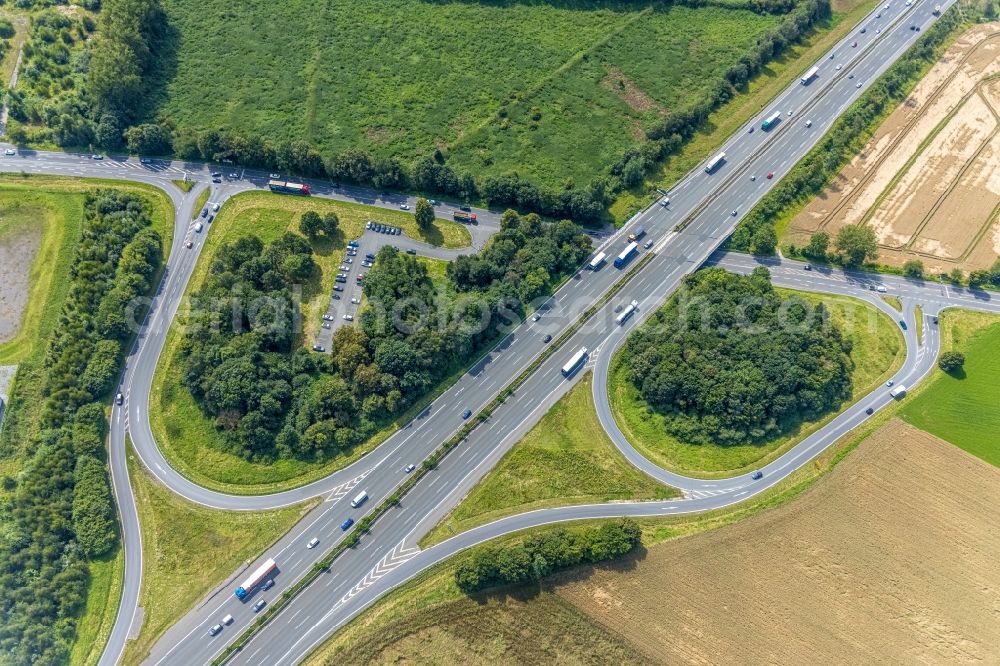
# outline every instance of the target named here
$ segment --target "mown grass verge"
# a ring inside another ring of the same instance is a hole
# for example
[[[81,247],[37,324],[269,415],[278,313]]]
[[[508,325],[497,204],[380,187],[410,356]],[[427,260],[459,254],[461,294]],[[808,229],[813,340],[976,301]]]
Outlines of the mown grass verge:
[[[995,466],[1000,467],[1000,365],[1000,315],[991,315],[960,310],[946,310],[938,317],[941,334],[941,351],[959,351],[965,354],[966,363],[960,372],[946,373],[935,367],[932,377],[903,401],[902,418],[915,426],[947,441]]]
[[[122,590],[124,573],[124,551],[120,547],[112,554],[89,562],[90,581],[87,593],[87,603],[83,614],[77,626],[77,634],[70,657],[70,663],[76,666],[91,666],[98,663],[114,625],[118,610]]]
[[[818,421],[801,423],[789,434],[765,443],[728,446],[705,444],[696,445],[680,442],[666,432],[662,416],[648,408],[638,391],[626,377],[626,369],[619,354],[615,356],[609,378],[609,397],[613,413],[619,427],[636,449],[659,466],[681,474],[703,478],[723,478],[747,472],[776,458],[807,436],[825,425],[839,414],[839,410]],[[780,289],[781,296],[797,296],[814,304],[822,302],[830,313],[832,323],[839,326],[844,334],[853,344],[851,357],[854,362],[852,402],[874,389],[901,366],[905,357],[905,345],[897,324],[874,306],[853,298]]]
[[[140,663],[160,636],[202,598],[230,576],[243,563],[249,562],[288,531],[315,505],[315,501],[265,512],[244,512],[215,510],[186,501],[162,486],[153,479],[135,456],[129,440],[129,471],[142,528],[144,569],[139,604],[143,609],[143,624],[137,639],[126,644],[122,663]]]
[[[603,430],[597,417],[592,394],[592,374],[588,375],[561,398],[531,430],[504,456],[496,466],[438,526],[421,540],[422,548],[441,541],[454,534],[502,517],[536,509],[574,504],[599,503],[620,500],[644,500],[667,499],[678,496],[679,492],[660,483],[631,466],[620,454]]]

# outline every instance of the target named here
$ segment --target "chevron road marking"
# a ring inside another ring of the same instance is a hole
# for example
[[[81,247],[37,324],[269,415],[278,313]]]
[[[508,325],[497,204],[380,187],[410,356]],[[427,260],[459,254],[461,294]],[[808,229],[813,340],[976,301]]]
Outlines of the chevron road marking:
[[[357,595],[372,585],[385,575],[421,552],[419,548],[410,548],[405,546],[405,541],[401,541],[388,552],[372,569],[333,606],[331,613]],[[332,583],[335,579],[331,579],[328,584]]]
[[[335,502],[343,498],[372,472],[374,468],[364,472],[360,475],[336,487],[326,496],[324,501],[329,502]]]

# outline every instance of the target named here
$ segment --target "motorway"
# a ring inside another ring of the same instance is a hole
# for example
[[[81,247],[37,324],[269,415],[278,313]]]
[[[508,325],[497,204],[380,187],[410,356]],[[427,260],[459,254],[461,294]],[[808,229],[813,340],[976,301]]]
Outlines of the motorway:
[[[358,462],[320,481],[283,493],[265,496],[233,496],[202,489],[172,469],[160,452],[149,429],[147,405],[154,368],[205,234],[195,237],[197,251],[177,252],[191,218],[194,191],[177,202],[177,232],[166,275],[126,369],[124,384],[128,397],[126,408],[114,410],[111,444],[116,495],[121,508],[126,552],[126,581],[120,616],[102,663],[116,662],[135,613],[141,569],[141,546],[133,502],[123,470],[126,428],[144,465],[166,486],[191,500],[219,508],[257,511],[320,496],[325,500],[266,554],[280,562],[275,587],[242,603],[233,598],[230,580],[164,635],[151,652],[150,663],[190,664],[210,662],[254,617],[251,604],[260,598],[273,599],[300,577],[342,536],[338,526],[346,516],[359,518],[388,495],[405,479],[404,465],[420,462],[461,426],[462,409],[478,410],[544,350],[543,334],[558,336],[622,276],[611,266],[574,275],[543,307],[541,320],[514,326],[508,336],[408,425]],[[319,641],[401,581],[474,542],[534,524],[607,515],[657,515],[715,508],[743,500],[776,483],[837,438],[832,433],[858,425],[858,405],[764,469],[765,477],[754,485],[740,477],[706,490],[703,480],[672,481],[689,498],[670,502],[573,507],[523,514],[472,530],[422,552],[415,546],[421,535],[433,527],[572,384],[558,370],[572,352],[585,345],[599,373],[626,332],[614,323],[614,299],[577,331],[560,351],[545,361],[502,407],[376,525],[359,546],[340,557],[324,580],[309,587],[234,658],[237,663],[272,664],[297,662]],[[743,215],[823,134],[845,108],[917,38],[909,23],[930,24],[930,3],[924,1],[907,10],[899,1],[883,13],[881,34],[852,35],[834,49],[834,60],[823,60],[819,77],[808,86],[794,84],[772,105],[787,115],[772,132],[747,131],[759,118],[725,143],[726,163],[711,175],[696,170],[671,191],[669,207],[653,206],[631,220],[621,234],[643,225],[655,242],[652,261],[621,291],[622,300],[641,294],[642,312],[626,328],[632,328],[675,290],[681,278],[706,261]],[[17,164],[19,170],[107,177],[114,159],[96,163],[76,156],[47,153],[23,153]],[[211,169],[206,165],[156,164],[121,168],[120,178],[163,184],[179,168],[204,184]],[[243,173],[212,191],[212,201],[222,201],[235,192],[265,185],[266,174]],[[934,351],[922,354],[907,341],[911,353],[898,378],[910,384],[933,366]],[[361,510],[350,510],[342,500],[363,487],[372,498]],[[496,214],[480,213],[480,231],[473,230],[474,246],[484,243]],[[229,612],[237,619],[218,636],[210,640],[205,630]],[[351,191],[311,182],[317,193],[341,198],[355,196]],[[395,198],[357,193],[362,202],[397,208]],[[926,330],[924,349],[936,350],[935,328]],[[622,245],[620,233],[604,244],[613,256]],[[834,279],[817,271],[813,277],[819,290]],[[885,397],[873,396],[865,405],[885,406]],[[304,544],[315,535],[321,547],[307,551]],[[681,221],[689,222],[680,234],[670,231]]]
[[[331,574],[308,588],[233,659],[237,663],[295,663],[316,643],[383,593],[406,571],[458,549],[481,532],[461,536],[421,553],[416,544],[420,536],[434,526],[571,385],[558,370],[572,351],[584,346],[591,350],[591,362],[609,358],[617,341],[612,302],[603,308],[554,355],[482,426],[377,524],[358,546],[338,559]],[[405,477],[403,466],[420,461],[461,426],[460,411],[481,408],[544,349],[542,334],[557,335],[612,286],[621,273],[607,265],[603,270],[576,275],[547,302],[540,321],[523,323],[413,422],[366,459],[307,490],[311,494],[323,486],[329,499],[265,556],[274,556],[282,569],[271,592],[254,594],[249,603],[237,602],[226,588],[166,633],[150,655],[150,663],[196,663],[210,660],[254,618],[251,602],[275,598],[341,537],[338,526],[345,517],[360,518],[366,511],[349,509],[341,500],[362,487],[369,492],[371,507],[389,495]],[[769,133],[743,131],[726,142],[727,163],[712,175],[694,171],[672,191],[670,207],[650,207],[626,226],[625,232],[644,225],[655,242],[653,259],[621,294],[626,301],[632,293],[643,294],[647,312],[672,294],[682,276],[700,266],[773,182],[763,176],[768,172],[783,176],[858,95],[856,83],[874,80],[916,36],[908,21],[925,25],[931,21],[929,6],[883,12],[883,22],[906,14],[906,19],[882,30],[881,36],[851,36],[833,52],[842,70],[826,65],[811,86],[792,85],[773,106],[795,114]],[[676,482],[692,499],[657,507],[643,504],[641,511],[661,512],[702,510],[740,501],[775,483],[837,438],[831,434],[861,422],[851,409],[799,449],[766,468],[764,481],[750,488],[742,478],[704,491],[694,484]],[[561,509],[545,516],[624,515],[623,504]],[[897,380],[913,382],[932,366],[934,353],[910,357]],[[217,639],[208,639],[205,629],[229,612],[237,619]],[[533,517],[501,521],[486,534],[498,534]],[[315,536],[322,547],[306,552],[304,544]],[[607,241],[608,248],[621,248],[621,235]],[[684,219],[690,221],[681,233],[670,231]],[[873,396],[868,404],[877,405],[885,397]],[[927,343],[933,345],[934,333],[928,330]]]

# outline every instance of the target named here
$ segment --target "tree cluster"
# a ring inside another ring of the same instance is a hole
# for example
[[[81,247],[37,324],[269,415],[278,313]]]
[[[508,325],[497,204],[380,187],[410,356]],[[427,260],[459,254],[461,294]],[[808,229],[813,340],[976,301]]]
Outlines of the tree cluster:
[[[161,259],[158,236],[150,230],[142,201],[134,195],[101,189],[86,197],[84,230],[71,267],[71,280],[59,324],[47,348],[41,375],[42,404],[38,432],[31,444],[35,452],[17,481],[8,529],[0,543],[0,607],[4,608],[0,631],[0,651],[10,663],[66,663],[74,636],[76,619],[84,607],[88,580],[87,559],[107,554],[117,545],[117,531],[113,500],[104,461],[106,422],[104,407],[120,365],[123,344],[131,333],[110,321],[107,303],[130,294],[147,294]]]
[[[686,277],[680,291],[640,329],[628,339],[622,357],[629,379],[652,408],[664,416],[666,431],[683,442],[728,445],[761,442],[783,434],[796,424],[823,416],[851,396],[853,363],[850,357],[851,344],[830,321],[822,304],[814,306],[800,298],[784,298],[773,290],[768,270],[760,266],[749,276],[741,276],[718,269],[706,269]]]
[[[462,255],[448,265],[447,274],[459,292],[476,291],[491,295],[491,300],[496,303],[505,298],[527,303],[549,293],[557,278],[577,268],[591,252],[592,246],[590,238],[582,234],[579,227],[566,220],[552,224],[544,223],[535,213],[522,216],[509,209],[501,218],[501,229],[478,255]]]
[[[958,351],[949,351],[941,354],[938,361],[938,364],[941,370],[947,373],[952,373],[961,369],[964,365],[965,361],[965,357],[963,353]]]
[[[592,564],[619,558],[631,552],[639,546],[641,541],[641,529],[633,520],[624,519],[595,527],[572,530],[556,529],[528,537],[519,544],[500,547],[487,546],[476,549],[455,571],[456,586],[467,594],[494,587],[536,582],[556,571],[583,564]]]
[[[786,177],[782,179],[740,223],[729,241],[733,249],[748,251],[761,227],[770,226],[793,206],[820,192],[850,159],[856,155],[884,115],[884,111],[902,101],[924,71],[927,63],[935,61],[942,45],[961,18],[954,12],[945,12],[914,46],[908,51],[853,105],[842,115],[817,146],[812,149]]]
[[[306,211],[300,217],[298,228],[301,233],[310,239],[315,239],[321,234],[330,237],[334,236],[337,232],[339,225],[339,219],[335,212],[329,212],[322,216],[317,211]]]
[[[503,217],[503,228],[477,257],[464,258],[448,269],[451,292],[461,292],[462,297],[451,301],[437,291],[422,261],[389,247],[381,249],[363,284],[368,305],[359,315],[356,327],[340,327],[334,334],[329,355],[317,355],[295,348],[302,318],[288,285],[306,280],[315,268],[309,243],[291,233],[267,245],[251,236],[224,244],[216,254],[205,282],[193,299],[186,334],[180,348],[184,381],[205,413],[214,419],[230,450],[248,459],[265,461],[288,456],[316,460],[350,449],[426,394],[454,367],[469,360],[524,310],[520,300],[545,294],[590,253],[590,240],[572,223],[543,224],[537,215],[520,216],[509,210]]]

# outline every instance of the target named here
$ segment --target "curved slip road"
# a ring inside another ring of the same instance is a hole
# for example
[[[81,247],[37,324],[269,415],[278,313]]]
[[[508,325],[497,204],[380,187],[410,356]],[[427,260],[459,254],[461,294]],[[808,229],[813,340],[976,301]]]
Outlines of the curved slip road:
[[[387,589],[379,581],[420,554],[413,541],[437,523],[571,384],[559,375],[559,368],[573,350],[585,345],[597,361],[612,348],[605,344],[616,331],[611,304],[602,308],[499,409],[430,475],[406,496],[402,505],[382,518],[360,546],[339,557],[329,577],[307,589],[296,601],[263,629],[233,660],[240,663],[284,663],[299,660],[310,643],[302,633],[321,638]],[[792,86],[778,102],[813,120],[811,128],[787,121],[772,133],[736,134],[725,146],[729,162],[710,176],[696,170],[672,191],[670,208],[654,206],[631,220],[625,230],[645,225],[655,243],[653,259],[620,294],[622,300],[672,292],[683,275],[699,266],[731,231],[741,211],[750,209],[774,181],[749,176],[771,171],[785,173],[855,97],[857,74],[874,79],[916,36],[907,22],[930,23],[930,4],[921,3],[909,10],[900,6],[882,20],[906,17],[883,30],[880,38],[852,36],[835,50],[845,69],[834,75],[826,68],[811,86]],[[505,384],[490,373],[500,364],[502,375],[512,377],[544,348],[543,333],[557,335],[616,281],[620,273],[608,265],[600,271],[578,274],[550,300],[541,320],[516,327],[508,337],[424,415],[404,453],[361,481],[375,505],[405,479],[402,468],[406,462],[417,462],[460,425],[459,410],[483,405]],[[233,600],[229,583],[164,635],[152,652],[149,663],[192,663],[210,660],[255,617],[250,607]],[[337,525],[346,517],[360,518],[367,510],[354,510],[332,500],[267,554],[280,562],[275,588],[267,593],[257,592],[250,601],[272,599],[297,579],[342,536]],[[220,636],[209,640],[204,631],[226,612],[237,618]],[[754,490],[739,488],[718,502],[740,501]],[[933,365],[933,356],[907,366],[914,374]],[[314,536],[320,539],[321,547],[305,553],[304,543]],[[851,427],[850,411],[829,427]],[[786,466],[765,478],[769,484],[792,470]],[[605,244],[615,252],[621,245],[620,235]],[[600,509],[620,516],[622,504]],[[670,231],[681,220],[689,222],[679,234]],[[855,50],[845,46],[856,38],[860,46]],[[739,202],[736,216],[730,215],[734,201]],[[309,626],[333,607],[332,614]],[[430,419],[436,424],[427,441]]]
[[[127,410],[116,410],[120,442],[112,435],[112,446],[124,451],[124,434],[127,424],[142,462],[167,486],[194,501],[231,510],[269,508],[320,494],[329,499],[265,555],[276,555],[282,567],[273,593],[278,593],[303,573],[338,538],[337,523],[350,511],[337,502],[361,483],[373,496],[368,508],[390,493],[402,479],[404,463],[420,461],[461,425],[460,410],[486,404],[498,390],[542,351],[541,333],[562,331],[617,281],[618,273],[609,266],[597,273],[574,276],[548,303],[542,321],[514,328],[511,334],[418,417],[361,462],[326,479],[294,491],[263,497],[246,497],[212,493],[189,482],[166,465],[148,430],[148,388],[166,330],[193,264],[175,260],[173,251],[161,294],[129,366],[126,385],[130,388]],[[881,20],[887,25],[881,36],[853,37],[837,46],[835,60],[845,66],[839,74],[824,62],[820,77],[809,86],[791,86],[773,105],[796,112],[795,122],[787,118],[775,131],[733,136],[724,147],[729,161],[711,176],[694,171],[671,192],[671,208],[651,207],[629,222],[628,231],[644,224],[657,241],[654,259],[630,285],[644,294],[672,292],[681,276],[697,267],[730,231],[742,212],[749,209],[773,183],[762,176],[770,170],[780,177],[807,151],[858,93],[852,81],[869,82],[882,72],[917,36],[897,19],[910,15],[923,26],[931,21],[927,1],[911,9],[896,7]],[[430,528],[571,385],[557,374],[564,357],[580,341],[597,350],[614,330],[610,304],[522,386],[508,402],[429,478],[408,495],[403,508],[381,521],[360,547],[339,559],[330,583],[337,590],[349,583],[356,588],[337,609],[350,613],[379,589],[375,583],[417,554],[401,540],[393,550],[380,545]],[[153,660],[174,663],[207,662],[252,616],[245,605],[235,606],[228,585],[221,597],[213,596],[164,636],[153,652]],[[151,171],[162,163],[142,166],[128,160],[95,162],[72,156],[36,153],[37,164],[30,166],[44,172],[109,177],[108,166]],[[263,643],[271,654],[296,636],[301,612],[316,618],[317,607],[299,599],[250,645]],[[228,607],[233,609],[238,621],[214,641],[208,643],[202,629]],[[302,553],[305,539],[319,533],[323,547]],[[234,191],[250,187],[242,177],[223,186]],[[370,193],[368,202],[392,207],[393,201]],[[105,655],[108,664],[121,652],[112,642]],[[302,642],[296,641],[286,658],[299,659]],[[681,234],[668,233],[682,219],[690,222]],[[201,181],[208,177],[208,166],[197,165]],[[256,663],[270,663],[274,655],[260,654]],[[344,189],[329,188],[332,196],[345,197]],[[804,128],[803,116],[812,119],[812,128]],[[618,237],[607,243],[617,251]],[[846,46],[855,39],[860,43],[857,49]],[[130,601],[123,596],[122,616]],[[178,224],[191,218],[178,213]],[[242,173],[250,178],[263,179],[263,175]],[[298,623],[275,630],[288,620]],[[117,177],[144,180],[132,174]],[[123,508],[123,522],[132,519]],[[176,175],[155,176],[162,181]],[[320,598],[319,608],[330,606]]]

